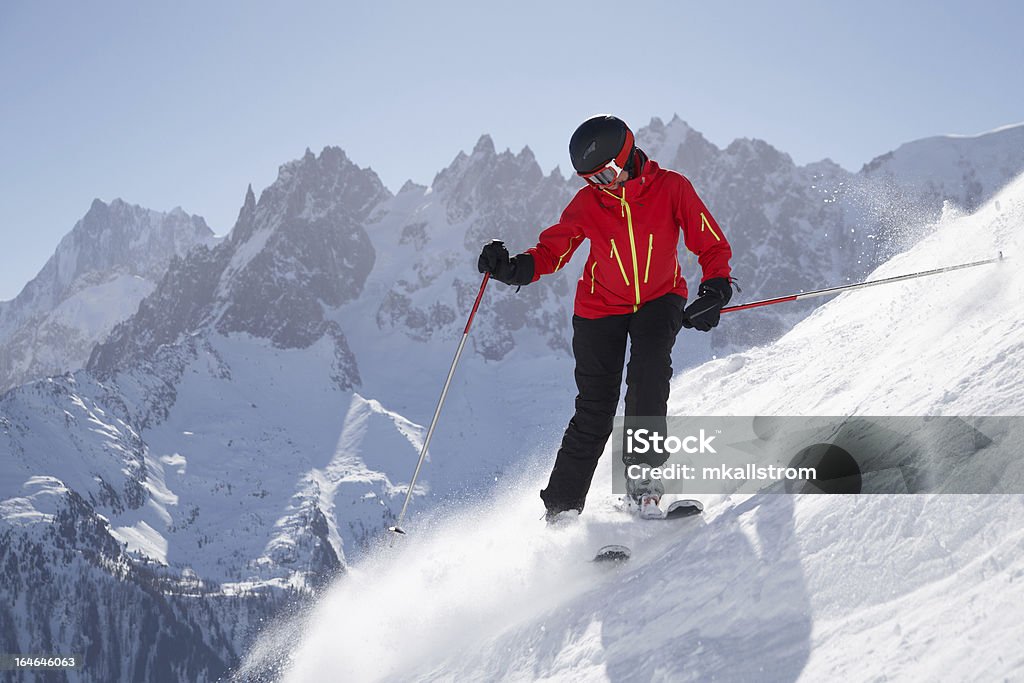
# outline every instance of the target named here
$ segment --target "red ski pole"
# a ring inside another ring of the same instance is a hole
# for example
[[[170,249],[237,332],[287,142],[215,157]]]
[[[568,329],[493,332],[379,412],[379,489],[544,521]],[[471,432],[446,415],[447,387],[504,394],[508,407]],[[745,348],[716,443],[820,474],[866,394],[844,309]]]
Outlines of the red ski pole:
[[[803,299],[835,294],[845,291],[853,290],[931,275],[1003,261],[1004,257],[1000,250],[997,257],[979,261],[886,278],[878,280],[822,289],[732,306],[721,309],[721,313],[731,312]]]
[[[471,324],[478,309],[488,281],[491,274],[485,273],[475,301],[456,352],[424,441],[417,464],[408,488],[404,503],[395,525],[388,529],[395,533],[402,534],[406,533],[401,527],[412,495],[415,483],[425,458],[430,441],[437,423],[457,365],[467,340]]]

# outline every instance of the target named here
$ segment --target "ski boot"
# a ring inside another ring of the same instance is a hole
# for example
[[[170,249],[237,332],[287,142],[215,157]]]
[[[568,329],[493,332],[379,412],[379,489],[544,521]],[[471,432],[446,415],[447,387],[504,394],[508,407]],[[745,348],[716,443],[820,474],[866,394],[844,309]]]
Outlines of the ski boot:
[[[626,500],[627,508],[643,519],[663,519],[666,515],[665,511],[660,507],[660,501],[664,493],[664,487],[660,480],[645,479],[637,480],[626,477],[626,484],[627,491]]]
[[[549,528],[560,528],[568,526],[572,524],[578,520],[581,513],[579,509],[560,510],[548,509],[544,515],[544,519]]]

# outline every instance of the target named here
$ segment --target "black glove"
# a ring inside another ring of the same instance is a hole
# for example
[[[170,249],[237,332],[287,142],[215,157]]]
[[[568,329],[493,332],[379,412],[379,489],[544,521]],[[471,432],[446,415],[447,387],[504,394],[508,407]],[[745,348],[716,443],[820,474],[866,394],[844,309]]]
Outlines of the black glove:
[[[698,297],[684,311],[683,326],[687,328],[694,328],[700,331],[708,331],[719,324],[720,316],[720,311],[730,301],[732,294],[732,287],[728,278],[711,278],[701,283],[698,292]]]
[[[511,258],[503,242],[495,239],[484,245],[478,260],[478,272],[483,273],[490,273],[492,277],[506,284],[518,286],[529,284],[533,280],[534,272],[534,261],[532,255],[524,253]]]

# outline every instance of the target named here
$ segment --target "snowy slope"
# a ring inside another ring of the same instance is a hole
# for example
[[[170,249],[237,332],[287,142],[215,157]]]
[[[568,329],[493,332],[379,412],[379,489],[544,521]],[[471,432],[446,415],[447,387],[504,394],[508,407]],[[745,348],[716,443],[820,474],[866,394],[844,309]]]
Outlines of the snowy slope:
[[[252,653],[241,676],[287,667],[284,681],[315,681],[327,670],[347,680],[831,680],[1000,680],[1024,677],[1024,580],[1024,496],[708,496],[705,518],[680,524],[636,523],[615,509],[606,468],[601,468],[586,513],[578,524],[552,531],[543,528],[535,492],[542,481],[547,456],[504,483],[494,507],[440,510],[397,543],[352,566],[312,614],[268,634]],[[677,414],[1021,415],[1024,410],[1024,273],[1010,259],[1004,264],[851,293],[824,306],[776,343],[709,363],[675,378],[670,412]],[[1024,176],[971,216],[948,215],[930,238],[874,272],[874,278],[993,256],[998,249],[1018,259],[1024,245]],[[628,565],[614,570],[584,562],[598,544],[619,541],[639,549]],[[537,453],[551,452],[551,442],[537,444]],[[722,325],[742,325],[739,316]]]
[[[898,178],[900,183],[922,197],[941,197],[951,200],[964,209],[973,210],[984,200],[1003,187],[1007,180],[1024,171],[1024,123],[1002,127],[977,135],[950,135],[925,138],[901,145],[898,149],[876,158],[864,166],[860,174],[870,178]]]

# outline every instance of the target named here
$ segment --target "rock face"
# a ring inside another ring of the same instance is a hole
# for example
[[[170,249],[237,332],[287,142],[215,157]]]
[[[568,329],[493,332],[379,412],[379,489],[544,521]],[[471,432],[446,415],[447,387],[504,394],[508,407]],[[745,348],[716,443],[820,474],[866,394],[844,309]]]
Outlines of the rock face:
[[[373,234],[379,251],[398,251],[400,257],[383,264],[373,279],[388,289],[379,300],[375,317],[381,331],[400,333],[419,342],[453,337],[465,324],[465,313],[475,297],[481,279],[474,266],[482,243],[500,236],[512,250],[531,246],[540,230],[554,222],[575,190],[557,171],[544,176],[531,151],[497,153],[489,136],[482,136],[470,155],[459,153],[450,166],[439,173],[430,189],[408,186],[375,214]],[[474,334],[474,347],[485,359],[500,360],[515,347],[515,331],[524,330],[543,339],[548,348],[567,353],[569,348],[565,335],[566,301],[576,283],[561,274],[549,278],[544,287],[526,287],[517,293],[498,282],[491,289]]]
[[[230,335],[236,332],[271,341],[278,348],[305,348],[326,335],[332,337],[337,350],[334,372],[341,386],[358,384],[358,371],[339,326],[325,318],[324,311],[358,297],[376,257],[362,221],[376,205],[390,196],[374,173],[358,169],[339,148],[326,148],[319,158],[309,152],[300,160],[283,166],[276,182],[256,201],[250,186],[231,236],[213,249],[199,249],[188,257],[175,260],[153,294],[143,302],[136,317],[119,326],[105,343],[96,348],[87,367],[101,377],[151,357],[158,347],[178,342],[197,333]]]
[[[258,200],[249,187],[235,227],[224,240],[214,241],[200,221],[174,212],[163,217],[121,204],[95,205],[21,297],[0,309],[0,328],[17,329],[33,315],[53,316],[92,284],[141,278],[149,284],[102,301],[121,301],[83,370],[43,379],[24,362],[26,382],[0,397],[0,643],[13,653],[44,644],[96,658],[96,680],[212,680],[236,663],[260,621],[330,581],[390,523],[403,501],[442,377],[480,283],[475,264],[481,242],[501,237],[514,253],[531,246],[579,188],[580,180],[542,172],[529,149],[499,152],[485,135],[469,154],[460,153],[428,188],[409,183],[393,196],[371,170],[357,167],[336,147],[287,163]],[[677,118],[637,130],[638,143],[659,163],[689,176],[734,245],[734,269],[747,301],[861,278],[906,238],[896,217],[939,215],[945,202],[976,201],[952,191],[954,180],[921,185],[913,160],[945,157],[898,151],[853,175],[828,161],[801,167],[764,141],[740,140],[721,150]],[[493,282],[487,293],[431,451],[437,454],[418,481],[412,508],[485,489],[533,452],[534,442],[561,429],[572,403],[569,320],[582,254],[566,270],[519,290]],[[677,360],[684,364],[772,339],[814,309],[806,305],[752,312],[709,335],[686,335]],[[1024,153],[999,163],[1000,173],[988,174],[988,137],[963,142],[952,178],[974,164],[982,197],[1022,168]],[[75,595],[76,618],[57,631],[47,620],[62,595]],[[127,269],[126,242],[154,257]],[[72,351],[58,348],[56,370],[72,369]],[[701,273],[683,251],[684,275],[693,283]],[[942,139],[921,142],[924,150],[944,148]],[[102,226],[144,225],[137,233]]]
[[[152,291],[173,258],[182,256],[195,246],[213,244],[216,239],[201,217],[188,215],[179,208],[167,213],[152,211],[117,200],[107,204],[95,199],[90,209],[63,240],[42,270],[13,301],[0,303],[0,393],[27,381],[82,368],[96,343],[103,340],[113,327],[134,313],[140,301]]]

